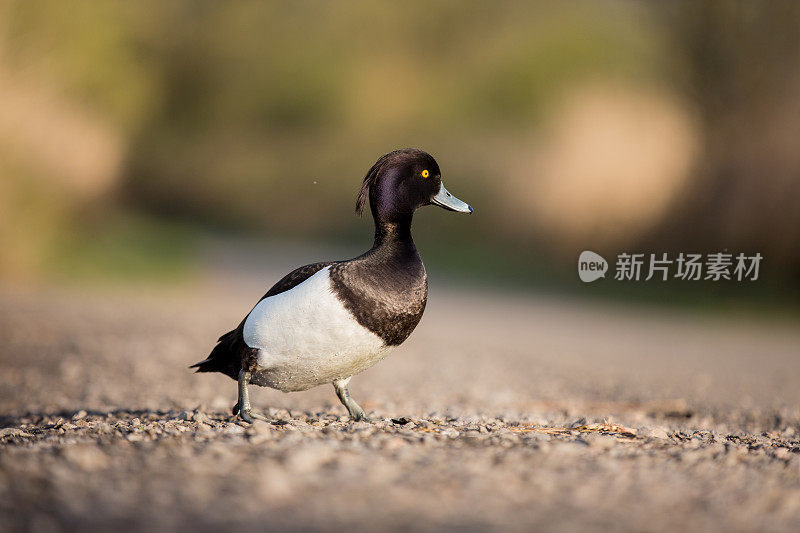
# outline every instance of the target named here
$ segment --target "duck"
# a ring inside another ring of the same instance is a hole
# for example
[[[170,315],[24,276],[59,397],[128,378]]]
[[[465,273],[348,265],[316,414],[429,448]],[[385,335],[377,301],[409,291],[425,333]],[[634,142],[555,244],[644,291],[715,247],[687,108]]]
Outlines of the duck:
[[[421,320],[428,298],[427,273],[411,234],[413,214],[421,207],[435,205],[454,212],[473,213],[472,207],[454,196],[445,188],[439,166],[433,156],[420,149],[407,148],[390,152],[380,157],[366,173],[356,199],[356,213],[361,216],[368,201],[374,222],[374,242],[369,250],[353,259],[312,263],[295,269],[272,286],[235,328],[220,337],[207,358],[190,366],[198,372],[220,372],[238,381],[238,399],[231,412],[249,424],[257,420],[269,421],[266,416],[253,412],[249,398],[248,385],[273,388],[285,392],[303,391],[330,382],[352,421],[369,421],[364,409],[351,398],[348,386],[351,378],[377,363],[408,338]]]

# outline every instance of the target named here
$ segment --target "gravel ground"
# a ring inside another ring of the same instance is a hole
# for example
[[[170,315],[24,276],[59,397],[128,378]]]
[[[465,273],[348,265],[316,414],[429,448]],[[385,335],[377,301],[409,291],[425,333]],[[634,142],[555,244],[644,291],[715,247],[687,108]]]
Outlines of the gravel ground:
[[[236,324],[267,282],[208,288],[189,294],[0,290],[0,529],[40,531],[95,527],[118,530],[245,530],[437,529],[441,528],[660,531],[797,531],[800,526],[800,335],[793,325],[669,314],[584,303],[432,288],[428,312],[413,338],[378,365],[352,380],[351,391],[375,422],[350,423],[330,386],[289,394],[253,387],[254,408],[269,415],[272,423],[243,424],[229,415],[236,393],[235,382],[221,375],[195,375],[185,367],[204,357],[219,334]]]

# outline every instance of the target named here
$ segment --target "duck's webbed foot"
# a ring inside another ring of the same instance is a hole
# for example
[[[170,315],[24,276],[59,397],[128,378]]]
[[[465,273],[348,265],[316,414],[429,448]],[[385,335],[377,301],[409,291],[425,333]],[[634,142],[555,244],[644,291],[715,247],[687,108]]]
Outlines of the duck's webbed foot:
[[[350,378],[334,381],[333,384],[338,397],[343,405],[346,407],[350,416],[353,421],[369,421],[369,419],[364,411],[350,396],[347,386],[349,382]]]
[[[259,414],[253,413],[251,408],[247,386],[250,380],[251,374],[243,370],[241,370],[239,374],[238,383],[238,402],[232,407],[232,415],[238,415],[244,422],[252,423],[256,420],[269,421],[267,417]]]

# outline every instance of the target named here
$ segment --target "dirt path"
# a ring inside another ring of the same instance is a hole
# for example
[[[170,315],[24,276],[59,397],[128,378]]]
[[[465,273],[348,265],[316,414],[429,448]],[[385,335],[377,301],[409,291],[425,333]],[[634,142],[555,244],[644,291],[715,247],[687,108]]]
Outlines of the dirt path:
[[[586,304],[432,289],[429,310],[411,341],[352,382],[352,393],[377,422],[349,423],[330,386],[288,395],[265,389],[254,390],[254,405],[275,421],[251,426],[234,422],[228,412],[235,399],[235,383],[224,376],[194,375],[185,366],[203,357],[219,334],[235,324],[261,291],[247,282],[235,287],[208,288],[194,294],[155,295],[0,292],[0,521],[10,530],[80,529],[97,525],[118,530],[219,529],[222,525],[244,530],[317,528],[322,530],[460,527],[476,530],[499,527],[572,531],[576,529],[746,531],[797,531],[800,522],[800,332],[788,326],[689,318]]]

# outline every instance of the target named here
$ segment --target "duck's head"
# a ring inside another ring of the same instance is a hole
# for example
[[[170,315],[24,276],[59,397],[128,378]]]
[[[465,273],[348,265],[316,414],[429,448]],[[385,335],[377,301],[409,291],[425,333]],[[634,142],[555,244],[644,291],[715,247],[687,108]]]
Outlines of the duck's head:
[[[472,207],[450,194],[444,186],[438,164],[430,154],[418,149],[400,149],[384,155],[370,168],[365,177],[356,204],[356,212],[361,215],[368,197],[373,216],[376,220],[389,221],[398,221],[409,220],[415,210],[423,206],[434,204],[449,210],[464,213],[473,213]]]

